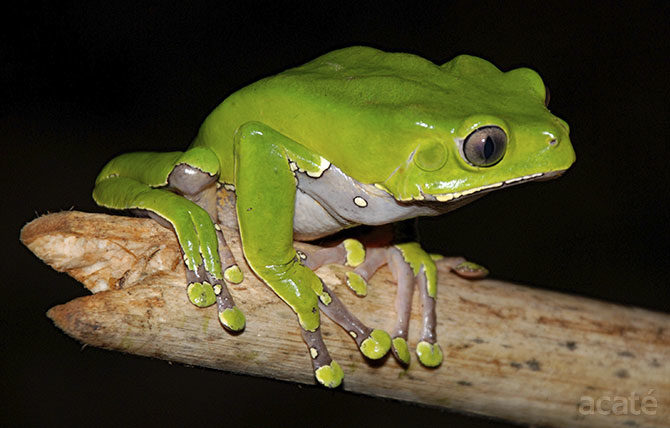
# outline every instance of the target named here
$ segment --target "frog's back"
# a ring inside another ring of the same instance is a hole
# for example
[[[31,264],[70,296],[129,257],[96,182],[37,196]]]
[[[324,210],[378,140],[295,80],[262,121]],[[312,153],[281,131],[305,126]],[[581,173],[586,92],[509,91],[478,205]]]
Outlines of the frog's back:
[[[262,122],[326,158],[360,181],[370,183],[383,181],[392,171],[399,159],[406,159],[414,148],[398,144],[388,145],[388,141],[399,141],[399,134],[416,132],[417,122],[441,120],[447,110],[455,118],[461,105],[453,95],[457,77],[450,74],[446,69],[418,56],[402,53],[387,53],[373,48],[356,46],[331,52],[303,65],[261,80],[236,92],[225,100],[207,119],[195,144],[205,144],[215,150],[221,160],[223,182],[232,182],[234,133],[239,126],[250,121]],[[357,171],[347,171],[347,167],[354,164],[348,157],[356,155],[356,165],[366,164]]]

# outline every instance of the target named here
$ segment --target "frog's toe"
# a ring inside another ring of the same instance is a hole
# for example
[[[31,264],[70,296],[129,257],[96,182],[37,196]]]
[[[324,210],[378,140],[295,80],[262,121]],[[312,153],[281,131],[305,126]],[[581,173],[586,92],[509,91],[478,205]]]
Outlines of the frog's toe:
[[[422,341],[417,344],[416,351],[418,357],[421,364],[427,367],[437,367],[442,363],[443,359],[443,354],[439,344],[436,343],[432,344],[426,341]]]
[[[346,239],[341,243],[344,247],[346,255],[346,264],[352,267],[356,267],[365,261],[366,255],[365,248],[361,242],[355,239]]]
[[[232,265],[224,270],[224,279],[228,282],[234,284],[238,284],[242,282],[244,278],[244,276],[241,270],[238,265]]]
[[[408,344],[406,340],[402,337],[396,337],[392,339],[392,352],[394,356],[401,364],[405,365],[409,365],[410,361],[410,354]]]
[[[245,327],[245,317],[242,311],[235,306],[234,307],[225,309],[219,313],[219,319],[222,325],[227,329],[233,332],[237,332],[242,331]]]
[[[193,282],[188,285],[187,290],[187,294],[190,301],[195,305],[199,307],[205,307],[210,306],[216,302],[216,294],[214,288],[210,283],[206,281],[200,282]]]
[[[360,350],[367,358],[375,360],[375,359],[379,359],[386,355],[391,347],[391,337],[386,331],[378,329],[373,329],[367,339],[364,339],[360,346]]]
[[[473,262],[465,261],[460,263],[453,267],[453,271],[462,277],[470,279],[475,279],[482,278],[486,277],[489,273],[488,269],[480,265]]]
[[[363,277],[355,272],[351,271],[346,272],[346,282],[347,286],[359,296],[363,297],[367,295],[367,283]]]
[[[335,388],[339,386],[343,380],[344,374],[342,369],[336,361],[333,360],[328,364],[320,367],[315,370],[315,376],[318,382],[326,387],[331,388]]]

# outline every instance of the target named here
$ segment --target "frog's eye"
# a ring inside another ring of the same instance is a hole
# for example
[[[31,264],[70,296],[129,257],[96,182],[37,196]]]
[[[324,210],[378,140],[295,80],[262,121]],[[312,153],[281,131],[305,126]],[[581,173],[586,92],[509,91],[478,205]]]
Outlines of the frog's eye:
[[[506,151],[507,137],[505,133],[500,127],[494,126],[486,126],[477,129],[467,136],[463,144],[463,154],[467,162],[474,166],[488,167],[498,163],[503,157]]]

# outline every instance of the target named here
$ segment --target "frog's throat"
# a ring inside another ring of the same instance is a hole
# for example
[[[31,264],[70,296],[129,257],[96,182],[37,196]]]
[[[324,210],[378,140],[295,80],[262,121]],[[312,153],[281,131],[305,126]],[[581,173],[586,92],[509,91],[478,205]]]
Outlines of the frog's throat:
[[[503,181],[464,190],[459,192],[455,192],[439,194],[428,194],[421,191],[418,195],[405,198],[395,196],[391,191],[382,184],[375,184],[376,187],[387,192],[400,202],[420,201],[439,202],[453,202],[466,197],[475,195],[479,196],[490,191],[495,190],[533,181],[543,181],[556,178],[563,174],[567,169],[540,173],[521,176]]]

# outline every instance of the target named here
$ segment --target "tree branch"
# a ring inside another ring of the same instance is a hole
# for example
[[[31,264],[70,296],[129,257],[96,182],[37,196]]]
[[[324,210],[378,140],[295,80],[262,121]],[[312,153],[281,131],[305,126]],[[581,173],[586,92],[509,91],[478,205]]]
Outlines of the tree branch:
[[[446,358],[439,369],[424,369],[413,354],[411,366],[405,370],[391,358],[373,367],[365,361],[348,335],[323,316],[323,333],[330,352],[345,370],[345,390],[427,404],[542,426],[627,427],[658,427],[670,425],[670,316],[492,280],[469,281],[439,269],[438,336]],[[188,302],[185,291],[184,269],[174,233],[151,220],[75,212],[66,212],[40,217],[24,227],[20,238],[34,253],[53,268],[71,275],[95,294],[50,309],[47,314],[67,334],[90,345],[190,364],[305,383],[314,383],[309,356],[300,335],[295,315],[245,265],[236,231],[225,227],[228,242],[246,277],[244,282],[229,289],[248,319],[245,332],[233,336],[220,328],[215,307],[199,309]],[[316,271],[366,324],[391,329],[394,319],[395,282],[385,267],[372,278],[368,297],[360,300],[342,286],[347,268],[330,264]],[[628,401],[627,415],[614,415],[610,409],[618,397],[632,400],[637,396],[637,402]],[[419,327],[419,311],[415,301],[409,343],[415,346]],[[588,398],[610,397],[611,401],[589,409]],[[631,410],[639,411],[643,403],[647,411],[636,416]],[[309,245],[296,243],[297,248],[310,249]]]

